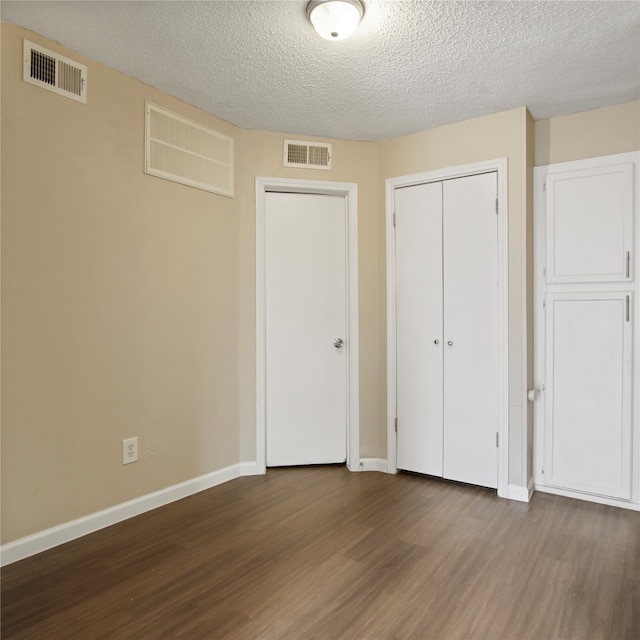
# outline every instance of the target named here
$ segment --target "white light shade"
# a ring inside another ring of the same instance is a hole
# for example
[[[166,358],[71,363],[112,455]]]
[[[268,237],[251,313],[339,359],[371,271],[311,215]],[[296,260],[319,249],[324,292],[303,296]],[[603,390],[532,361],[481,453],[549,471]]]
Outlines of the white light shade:
[[[355,30],[364,12],[362,4],[357,0],[328,0],[319,2],[315,1],[310,2],[307,9],[307,14],[317,33],[322,37],[328,40],[342,40],[349,37]]]

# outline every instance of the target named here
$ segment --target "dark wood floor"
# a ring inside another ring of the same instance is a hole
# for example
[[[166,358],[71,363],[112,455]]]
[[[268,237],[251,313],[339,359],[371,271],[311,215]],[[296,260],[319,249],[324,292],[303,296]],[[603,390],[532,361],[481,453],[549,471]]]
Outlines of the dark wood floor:
[[[340,466],[270,470],[266,476],[241,478],[4,568],[2,575],[2,638],[69,639],[237,638],[242,639],[425,639],[429,638],[640,639],[640,513],[537,493],[529,505],[498,499],[492,491],[413,476],[349,472]]]

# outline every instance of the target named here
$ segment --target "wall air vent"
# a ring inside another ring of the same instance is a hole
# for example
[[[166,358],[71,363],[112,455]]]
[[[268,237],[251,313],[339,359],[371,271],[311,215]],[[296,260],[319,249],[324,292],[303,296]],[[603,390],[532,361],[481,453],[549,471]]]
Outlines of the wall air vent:
[[[32,43],[24,39],[23,80],[32,84],[80,102],[86,103],[87,79],[87,67],[81,64]]]
[[[234,143],[232,138],[150,103],[146,101],[145,118],[145,173],[229,197],[234,197]]]
[[[284,166],[291,167],[331,170],[331,144],[325,143],[284,140]]]

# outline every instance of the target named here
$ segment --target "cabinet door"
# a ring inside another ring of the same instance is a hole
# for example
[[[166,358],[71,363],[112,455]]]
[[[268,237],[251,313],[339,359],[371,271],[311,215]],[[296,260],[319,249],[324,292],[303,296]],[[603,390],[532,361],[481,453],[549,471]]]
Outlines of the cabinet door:
[[[548,283],[572,283],[626,281],[632,280],[633,237],[633,166],[630,162],[585,169],[550,173],[547,177],[546,187],[547,235],[546,277]]]
[[[496,436],[498,430],[499,398],[498,270],[496,201],[497,195],[497,174],[495,172],[445,181],[443,186],[444,350],[444,477],[481,486],[497,488],[497,459]]]
[[[604,293],[547,293],[546,300],[546,357],[545,454],[544,485],[615,498],[629,499],[631,495],[631,463],[632,325],[630,321],[632,295],[626,292]]]
[[[401,469],[439,476],[443,474],[442,451],[443,434],[442,411],[443,376],[442,359],[443,352],[442,333],[442,182],[395,189],[396,229],[396,292],[397,414],[398,422],[397,445],[397,466]]]

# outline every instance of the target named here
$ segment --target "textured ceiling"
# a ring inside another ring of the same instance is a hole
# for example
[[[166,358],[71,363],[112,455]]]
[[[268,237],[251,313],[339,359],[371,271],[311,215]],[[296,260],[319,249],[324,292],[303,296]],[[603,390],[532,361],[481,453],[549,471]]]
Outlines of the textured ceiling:
[[[305,17],[305,0],[165,1],[2,1],[1,19],[24,26],[243,128],[361,140],[385,139],[524,105],[538,119],[629,101],[640,97],[640,1],[478,1],[363,0],[366,14],[353,37],[340,43],[321,40]]]

